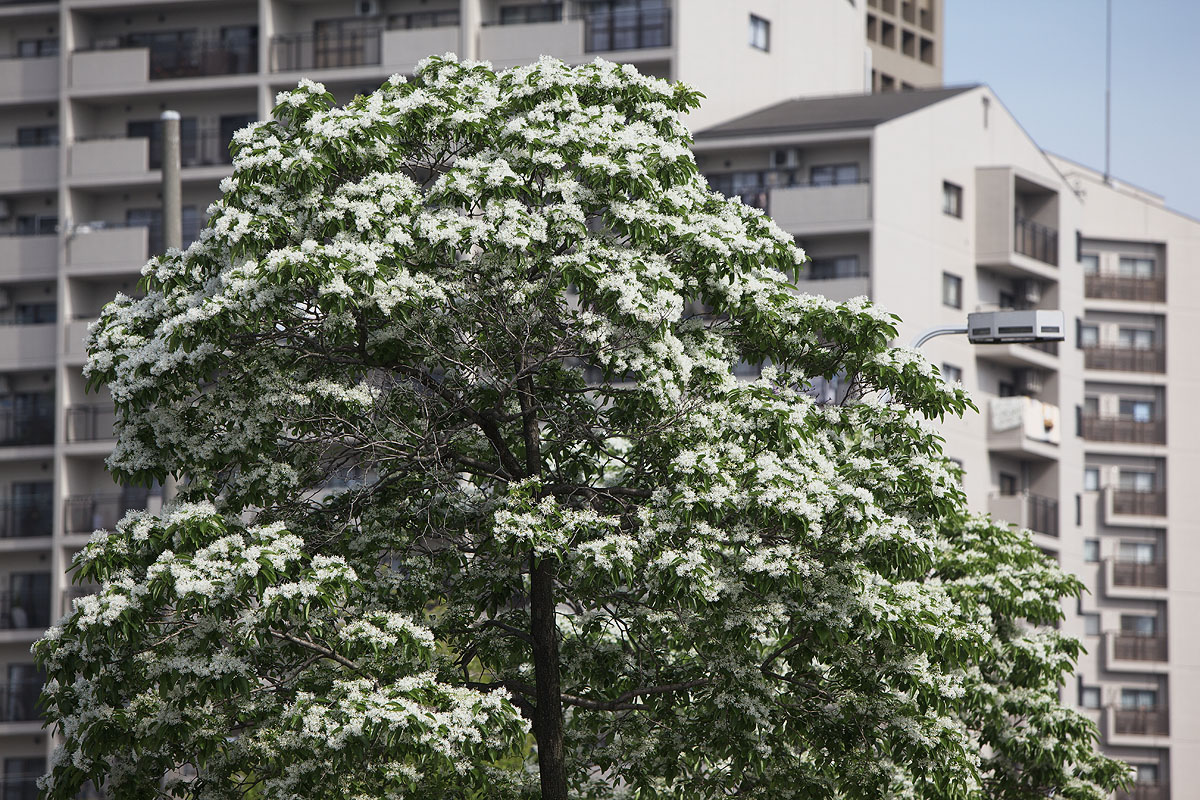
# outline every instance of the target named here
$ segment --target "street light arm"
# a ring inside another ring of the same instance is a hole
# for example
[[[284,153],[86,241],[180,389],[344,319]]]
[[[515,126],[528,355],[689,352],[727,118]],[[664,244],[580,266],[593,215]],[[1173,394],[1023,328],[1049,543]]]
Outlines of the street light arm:
[[[968,325],[942,325],[932,327],[919,334],[912,342],[910,346],[913,349],[918,349],[929,340],[936,337],[946,335],[959,335],[968,333]]]

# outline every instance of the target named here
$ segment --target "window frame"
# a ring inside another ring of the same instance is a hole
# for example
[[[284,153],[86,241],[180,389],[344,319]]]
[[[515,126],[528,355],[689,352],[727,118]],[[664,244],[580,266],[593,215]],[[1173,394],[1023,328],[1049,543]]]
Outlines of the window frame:
[[[943,271],[942,278],[942,304],[944,306],[961,310],[963,307],[963,278],[959,275],[945,271]]]
[[[959,219],[963,218],[963,187],[950,181],[943,180],[943,214]]]
[[[770,20],[752,13],[749,16],[749,32],[748,43],[752,48],[765,52],[770,52]]]

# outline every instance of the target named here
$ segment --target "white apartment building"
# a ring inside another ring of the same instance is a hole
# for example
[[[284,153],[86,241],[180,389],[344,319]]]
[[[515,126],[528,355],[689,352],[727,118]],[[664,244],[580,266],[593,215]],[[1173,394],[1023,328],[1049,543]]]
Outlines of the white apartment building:
[[[141,265],[161,244],[159,113],[170,107],[183,115],[184,240],[194,235],[229,166],[226,144],[233,130],[268,113],[276,92],[310,76],[344,100],[433,53],[451,51],[504,66],[526,63],[544,52],[574,62],[606,57],[697,86],[708,98],[691,120],[700,166],[715,187],[767,209],[813,256],[806,289],[840,299],[864,293],[905,318],[900,344],[931,325],[964,322],[968,311],[1006,307],[1063,308],[1073,328],[1059,347],[970,346],[963,337],[936,338],[924,351],[970,389],[982,413],[945,425],[948,452],[962,462],[972,507],[1034,530],[1038,544],[1084,578],[1091,591],[1063,625],[1090,650],[1064,697],[1093,713],[1109,751],[1138,765],[1138,800],[1159,800],[1196,781],[1196,691],[1189,690],[1200,659],[1200,638],[1188,634],[1195,594],[1188,571],[1190,519],[1185,479],[1198,470],[1183,393],[1191,389],[1184,346],[1198,321],[1187,266],[1200,262],[1200,224],[1163,209],[1161,200],[1041,151],[986,87],[931,88],[941,86],[943,0],[331,0],[0,0],[0,119],[0,200],[0,684],[0,800],[31,800],[49,746],[32,703],[40,683],[27,648],[82,588],[67,585],[63,570],[94,528],[109,526],[128,508],[156,507],[158,496],[115,486],[102,467],[112,439],[110,402],[82,390],[85,327],[117,290],[132,291]]]

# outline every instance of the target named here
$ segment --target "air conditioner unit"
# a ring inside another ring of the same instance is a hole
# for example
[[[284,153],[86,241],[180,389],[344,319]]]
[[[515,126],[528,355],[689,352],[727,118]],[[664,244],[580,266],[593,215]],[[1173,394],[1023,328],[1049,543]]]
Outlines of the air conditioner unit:
[[[1026,303],[1032,305],[1038,304],[1042,298],[1042,285],[1040,281],[1031,279],[1017,281],[1015,287],[1017,295]]]
[[[786,168],[794,168],[800,165],[801,151],[797,148],[780,148],[772,151],[770,167],[779,169]]]
[[[1029,396],[1038,395],[1043,391],[1044,385],[1044,374],[1042,370],[1036,369],[1020,369],[1015,371],[1015,381],[1017,393]]]
[[[4,198],[0,198],[0,220],[6,220],[10,218],[11,214],[11,209],[8,200]]]
[[[374,17],[379,16],[381,9],[380,0],[355,0],[355,15],[359,17]]]

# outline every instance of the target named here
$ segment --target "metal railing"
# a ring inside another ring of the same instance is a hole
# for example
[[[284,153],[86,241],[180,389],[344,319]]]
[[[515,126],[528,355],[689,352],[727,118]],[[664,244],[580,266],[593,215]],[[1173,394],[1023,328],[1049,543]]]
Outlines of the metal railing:
[[[39,708],[39,700],[43,685],[41,681],[34,680],[5,684],[0,684],[0,722],[15,722],[32,721],[41,719],[41,714]]]
[[[1144,491],[1125,489],[1113,489],[1113,513],[1146,516],[1166,516],[1166,490]]]
[[[43,498],[25,498],[0,500],[0,538],[48,537],[52,535],[52,505],[49,497]]]
[[[270,66],[272,72],[281,72],[307,69],[340,68],[381,64],[381,37],[384,27],[380,25],[372,28],[324,33],[309,32],[272,36],[270,47]]]
[[[66,428],[65,437],[67,442],[93,441],[114,438],[114,426],[115,414],[113,406],[101,404],[71,405],[66,410]]]
[[[52,403],[36,405],[32,408],[19,410],[7,409],[0,409],[0,446],[25,446],[54,444],[54,411]]]
[[[1084,275],[1085,297],[1100,299],[1115,299],[1148,302],[1164,302],[1166,297],[1164,276],[1138,277],[1123,275],[1099,274]]]
[[[152,80],[254,73],[258,72],[258,38],[249,38],[243,41],[231,42],[205,38],[178,38],[172,41],[148,42],[136,33],[93,44],[91,51],[143,48],[149,49],[149,78]],[[89,48],[81,48],[76,52],[84,52]]]
[[[835,183],[812,183],[797,179],[797,170],[765,170],[757,173],[758,183],[741,183],[735,185],[732,173],[705,175],[711,189],[731,198],[736,197],[744,204],[769,213],[771,191],[775,189],[812,189],[816,190],[839,186],[869,184],[869,179],[864,178],[848,181],[839,181]]]
[[[1036,532],[1055,537],[1059,537],[1058,500],[1034,494],[1027,494],[1026,496],[1028,528]]]
[[[0,629],[15,630],[44,629],[50,625],[50,605],[48,593],[44,596],[38,596],[39,593],[14,594],[9,591],[2,591],[0,595]]]
[[[1091,346],[1083,348],[1085,368],[1092,369],[1130,371],[1137,372],[1162,373],[1166,372],[1165,348],[1141,348],[1114,346]]]
[[[1031,220],[1017,217],[1014,224],[1014,251],[1054,266],[1058,266],[1058,231],[1054,229]]]
[[[36,784],[37,779],[41,775],[28,775],[24,774],[6,775],[0,781],[0,800],[39,800],[39,791]]]
[[[1081,432],[1084,439],[1096,441],[1133,443],[1138,444],[1166,444],[1166,426],[1164,418],[1142,421],[1121,417],[1106,417],[1086,414],[1081,417]]]
[[[1168,735],[1168,711],[1166,707],[1137,708],[1128,708],[1116,707],[1113,711],[1114,732],[1120,734],[1151,735]]]
[[[457,26],[461,24],[459,9],[448,9],[450,10],[410,12],[391,15],[388,19],[388,29],[406,30]]]
[[[1117,586],[1123,586],[1153,588],[1165,588],[1167,584],[1167,570],[1165,562],[1140,562],[1116,560],[1113,563],[1113,583]]]
[[[584,38],[585,52],[598,52],[671,47],[671,8],[658,9],[587,11],[580,15],[584,21]]]
[[[1165,662],[1167,658],[1168,649],[1166,636],[1158,635],[1147,636],[1119,633],[1114,636],[1114,656],[1118,659],[1127,660]]]
[[[90,533],[99,529],[112,529],[128,510],[145,510],[150,493],[145,489],[128,489],[122,492],[107,494],[79,495],[68,497],[65,502],[64,531],[69,534]]]

